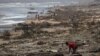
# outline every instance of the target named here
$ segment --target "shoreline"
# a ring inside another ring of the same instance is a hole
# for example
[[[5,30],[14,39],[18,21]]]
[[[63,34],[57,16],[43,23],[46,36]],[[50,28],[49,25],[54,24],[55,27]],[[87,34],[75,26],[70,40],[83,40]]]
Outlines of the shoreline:
[[[34,54],[35,53],[39,53],[41,52],[45,54],[43,55],[47,54],[44,52],[49,52],[53,53],[58,51],[61,47],[63,49],[61,50],[65,56],[69,55],[68,53],[67,55],[68,50],[65,45],[61,45],[63,44],[67,41],[71,40],[74,41],[79,41],[80,44],[85,42],[86,45],[82,46],[79,47],[78,52],[82,54],[84,56],[90,56],[94,54],[95,56],[99,56],[99,53],[100,51],[98,51],[100,48],[98,47],[100,42],[98,37],[99,33],[97,32],[100,31],[99,26],[100,20],[99,22],[100,17],[100,13],[96,13],[99,12],[100,12],[100,7],[97,8],[97,6],[89,6],[77,7],[71,6],[73,7],[63,7],[57,8],[57,9],[53,11],[49,11],[49,16],[40,16],[34,19],[34,18],[29,19],[31,20],[26,20],[26,22],[21,24],[16,25],[15,29],[11,30],[13,31],[9,33],[13,34],[10,36],[5,34],[3,37],[2,35],[0,40],[1,40],[0,44],[1,50],[0,48],[1,53],[0,55],[8,55],[17,56],[15,55],[21,56],[21,55],[25,56],[29,56]],[[98,52],[95,52],[95,49],[96,47]],[[89,53],[92,51],[94,51],[93,53]],[[48,56],[51,54],[46,55]],[[37,54],[36,54],[37,56],[39,55]],[[92,14],[95,13],[97,14]],[[96,35],[97,33],[98,35]],[[94,36],[95,34],[95,38]],[[97,31],[94,31],[95,30]]]
[[[36,16],[37,15],[42,16],[46,16],[48,10],[53,9],[51,10],[55,10],[52,8],[58,7],[62,7],[60,6],[55,6],[51,7],[48,7],[48,9],[46,8],[44,8],[45,12],[43,11],[41,11],[41,13],[37,11],[36,14],[29,14],[29,16],[27,12],[27,17],[22,19],[25,19],[23,21],[25,22],[21,22],[24,23],[26,22],[24,21],[30,20],[31,18],[35,18]],[[3,28],[13,28],[15,24],[16,26],[18,23],[14,24],[8,25],[0,25],[1,29],[3,29],[3,31],[5,30]],[[31,11],[27,11],[30,12],[35,13],[33,12],[30,10]],[[30,6],[30,8],[31,8],[31,7]],[[40,14],[39,15],[39,13],[40,13]],[[44,14],[41,14],[42,13]],[[7,30],[8,29],[6,29],[6,30]]]
[[[49,11],[49,10],[55,10],[55,9],[63,8],[66,7],[67,8],[67,7],[72,9],[74,7],[75,8],[76,7],[77,8],[77,7],[81,7],[82,6],[82,7],[87,7],[88,5],[81,5],[79,6],[79,5],[64,5],[64,6],[53,6],[53,7],[48,7],[48,9],[47,8],[45,8],[46,11]],[[11,24],[11,25],[5,25],[5,26],[3,26],[3,27],[1,26],[0,27],[2,27],[2,28],[13,28],[14,26],[13,25],[17,25],[18,23],[15,24]],[[25,23],[25,21],[30,20],[31,19],[31,16],[33,16],[33,14],[32,15],[30,14],[31,15],[30,17],[28,18],[28,13],[27,13],[27,17],[22,19],[24,19],[24,22],[21,23]],[[47,13],[43,14],[43,16],[47,16],[45,15]],[[36,14],[35,13],[33,18],[35,18],[35,16]],[[42,11],[44,13],[44,11]],[[9,27],[9,26],[11,26],[11,27]],[[42,17],[42,16],[39,16]],[[30,11],[31,12],[31,10]],[[31,8],[31,7],[30,8]],[[38,13],[38,12],[37,13]],[[39,15],[39,14],[38,15]],[[42,14],[41,14],[42,15]],[[7,26],[8,26],[8,27]]]
[[[66,7],[67,6],[71,7],[72,6],[75,5],[73,4],[73,5],[64,5],[62,4],[62,7]],[[28,5],[32,4],[32,3],[27,3],[28,6],[31,7],[31,6]],[[61,4],[57,4],[55,7],[57,6],[61,6]],[[54,5],[52,7],[48,7],[48,8],[54,8]],[[49,2],[49,3],[55,3],[55,2]],[[18,5],[20,5],[20,3],[17,3]],[[13,3],[10,3],[10,4],[13,4]],[[48,11],[47,9],[46,9]],[[8,4],[9,4],[9,3]],[[33,5],[32,6],[33,6]],[[47,5],[46,5],[47,6]],[[76,5],[75,6],[76,6]],[[77,5],[78,6],[78,5]],[[26,18],[27,19],[27,18]]]

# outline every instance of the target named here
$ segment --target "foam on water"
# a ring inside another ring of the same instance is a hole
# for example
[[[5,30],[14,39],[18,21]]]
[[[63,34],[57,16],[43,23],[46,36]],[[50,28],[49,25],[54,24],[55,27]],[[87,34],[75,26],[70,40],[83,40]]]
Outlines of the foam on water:
[[[12,16],[0,18],[3,20],[11,19],[12,20],[18,18],[18,19],[27,17],[25,15],[21,15],[19,16]]]
[[[1,25],[8,25],[20,23],[24,22],[25,21],[20,21],[16,22],[18,21],[8,20],[2,21],[3,24],[0,24]]]

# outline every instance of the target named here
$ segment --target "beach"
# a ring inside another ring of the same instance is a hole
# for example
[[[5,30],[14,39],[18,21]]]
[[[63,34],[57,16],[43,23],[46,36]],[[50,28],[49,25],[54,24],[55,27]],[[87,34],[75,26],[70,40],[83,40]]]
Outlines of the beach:
[[[0,26],[3,26],[3,28],[5,24],[5,26],[8,25],[9,26],[10,24],[10,26],[15,24],[24,22],[27,18],[27,16],[29,16],[28,12],[32,11],[33,12],[37,12],[39,15],[42,11],[44,13],[48,11],[48,8],[55,6],[67,6],[71,4],[76,4],[77,2],[74,3],[73,1],[65,1],[67,2],[61,1],[63,2],[59,1],[55,1],[53,2],[49,1],[47,2],[41,2],[43,3],[38,2],[24,3],[0,3]],[[35,8],[31,10],[30,9],[30,8]],[[36,15],[35,13],[34,15]]]
[[[65,0],[52,0],[53,2],[49,2],[50,0],[41,0],[43,1],[36,0],[32,0],[37,2],[27,3],[12,3],[0,4],[0,12],[2,12],[0,16],[1,16],[0,23],[0,27],[3,32],[1,33],[0,34],[0,56],[55,56],[61,54],[61,56],[100,56],[100,4],[94,3],[92,3],[88,4],[84,3],[84,5],[79,5],[81,4],[74,5],[78,2],[75,2],[71,1],[71,3],[67,3],[69,0],[66,3],[65,1]],[[66,45],[67,42],[72,42],[78,47],[75,53],[69,52],[69,45]],[[91,0],[86,1],[86,0],[84,2],[88,2]],[[6,31],[9,30],[10,28],[10,31]],[[31,0],[27,1],[28,2]],[[83,1],[78,1],[81,2]],[[57,1],[55,2],[53,1]],[[14,2],[15,0],[13,1]],[[20,0],[17,0],[18,1]]]

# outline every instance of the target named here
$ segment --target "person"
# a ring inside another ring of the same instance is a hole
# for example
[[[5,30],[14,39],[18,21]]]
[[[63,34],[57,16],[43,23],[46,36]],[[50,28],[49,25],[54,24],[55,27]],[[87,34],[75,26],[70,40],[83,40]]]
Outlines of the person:
[[[74,41],[69,41],[71,42],[66,42],[66,44],[69,48],[69,54],[72,50],[72,54],[76,53],[76,51],[78,47],[76,42]]]

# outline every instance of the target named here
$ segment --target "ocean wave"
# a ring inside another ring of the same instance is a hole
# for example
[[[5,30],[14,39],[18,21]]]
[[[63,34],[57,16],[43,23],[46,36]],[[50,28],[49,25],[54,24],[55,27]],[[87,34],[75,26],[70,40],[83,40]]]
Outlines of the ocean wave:
[[[25,22],[23,21],[16,21],[10,20],[6,20],[1,22],[0,21],[0,25],[10,25],[20,23]]]
[[[21,19],[19,18],[26,18],[28,16],[22,15],[20,16],[12,16],[0,18],[3,20],[12,19],[12,20],[17,18]]]

